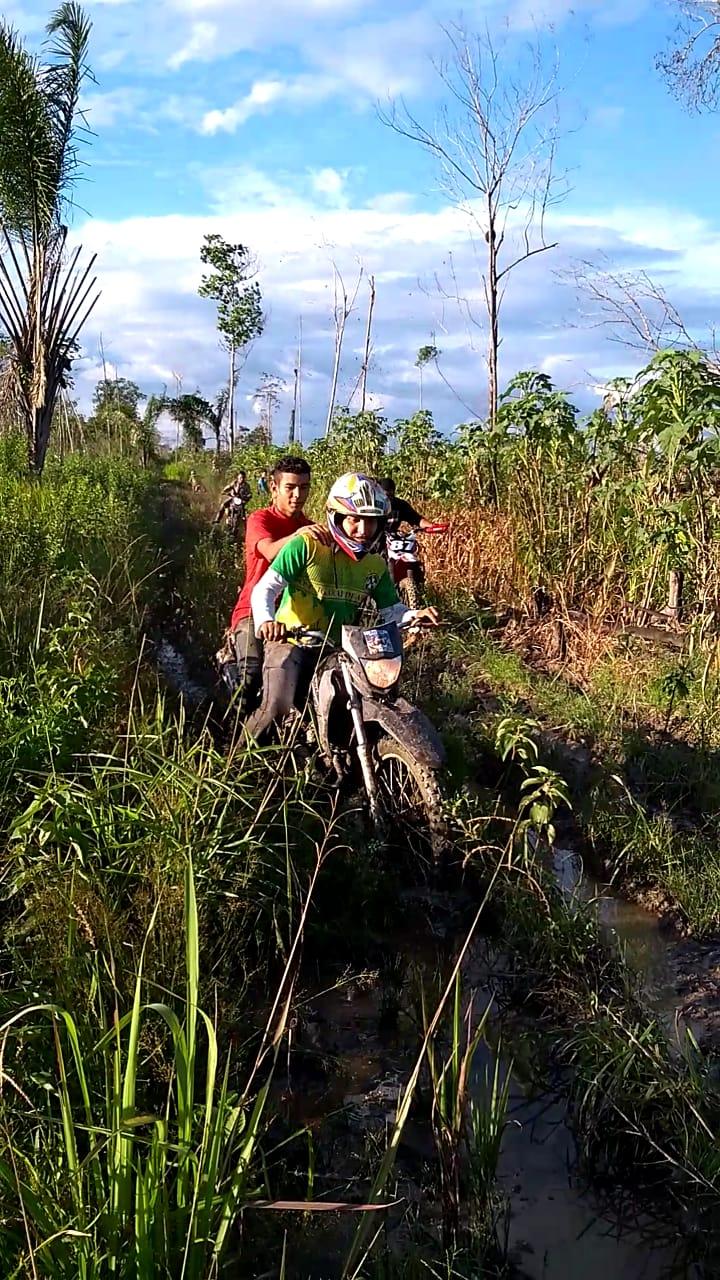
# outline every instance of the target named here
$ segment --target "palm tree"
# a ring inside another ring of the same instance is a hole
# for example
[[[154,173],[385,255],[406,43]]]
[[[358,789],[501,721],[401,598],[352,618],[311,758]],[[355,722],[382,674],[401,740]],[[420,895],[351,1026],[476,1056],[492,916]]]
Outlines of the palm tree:
[[[0,403],[11,404],[27,435],[29,467],[39,475],[44,465],[56,399],[72,362],[78,335],[98,297],[92,257],[83,268],[80,247],[66,252],[68,229],[65,219],[71,189],[81,164],[78,147],[85,124],[78,105],[82,84],[91,74],[87,61],[91,23],[77,2],[62,3],[49,20],[44,63],[27,51],[13,28],[0,21],[0,323],[7,337],[9,352],[3,363]]]

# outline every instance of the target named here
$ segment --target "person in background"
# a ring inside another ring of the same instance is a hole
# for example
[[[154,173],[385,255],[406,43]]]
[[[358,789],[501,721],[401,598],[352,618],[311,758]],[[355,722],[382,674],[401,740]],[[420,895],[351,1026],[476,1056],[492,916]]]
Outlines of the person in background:
[[[304,458],[288,455],[279,460],[270,474],[271,504],[254,512],[248,518],[245,536],[245,578],[229,624],[230,650],[237,667],[237,679],[235,683],[240,711],[246,713],[252,706],[260,690],[262,667],[262,649],[260,640],[256,637],[251,610],[251,593],[278,554],[302,529],[311,540],[326,543],[331,539],[325,525],[313,524],[303,512],[310,490],[311,478],[310,467]]]
[[[386,529],[389,534],[396,534],[401,524],[408,524],[414,528],[425,529],[434,527],[433,522],[426,519],[407,501],[396,496],[396,490],[395,481],[390,477],[384,477],[377,482],[388,497],[390,504],[390,513],[387,520]]]
[[[258,494],[264,497],[268,494],[268,484],[265,472],[261,472],[257,481],[257,488]]]
[[[243,518],[245,518],[245,508],[252,496],[251,490],[247,480],[246,471],[240,470],[234,480],[222,489],[222,494],[228,495],[222,502],[212,523],[219,523],[225,513],[235,500],[239,500],[243,505]]]

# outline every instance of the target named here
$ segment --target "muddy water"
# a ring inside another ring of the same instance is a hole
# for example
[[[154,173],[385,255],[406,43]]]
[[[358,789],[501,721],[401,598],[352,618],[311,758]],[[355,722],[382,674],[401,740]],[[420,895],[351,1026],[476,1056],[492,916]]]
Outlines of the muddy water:
[[[156,646],[155,657],[156,664],[168,685],[176,692],[181,694],[191,706],[199,706],[208,700],[208,690],[193,680],[189,674],[186,661],[183,655],[168,639],[163,637]]]
[[[512,1076],[507,1125],[497,1172],[498,1187],[508,1201],[507,1237],[513,1276],[521,1280],[658,1280],[693,1276],[679,1260],[679,1250],[661,1239],[659,1224],[620,1223],[575,1176],[576,1150],[563,1099],[534,1094],[520,1070]],[[327,994],[313,1007],[319,1041],[336,1056],[337,1072],[315,1092],[306,1088],[296,1119],[311,1125],[319,1139],[329,1115],[341,1116],[349,1134],[348,1146],[336,1148],[332,1162],[335,1175],[348,1176],[353,1166],[353,1153],[369,1131],[385,1133],[392,1127],[399,1090],[409,1072],[417,1049],[417,1029],[404,1025],[385,1035],[379,1031],[380,996],[374,987],[352,988]],[[418,1178],[418,1161],[429,1166],[434,1160],[429,1124],[420,1115],[407,1123],[398,1156],[406,1174]],[[477,1102],[484,1101],[486,1069],[491,1063],[491,1050],[483,1046],[477,1055],[471,1089]],[[483,1009],[488,997],[479,974],[483,963],[469,965],[479,986],[475,1002],[477,1010]],[[406,961],[424,968],[425,958],[408,949]],[[435,965],[427,958],[428,980]]]
[[[638,974],[649,1007],[673,1037],[682,1037],[686,1028],[699,1031],[690,1021],[678,1017],[677,973],[672,961],[672,941],[664,930],[659,917],[636,903],[631,902],[616,894],[611,887],[598,881],[585,872],[580,854],[571,849],[555,849],[553,856],[554,871],[560,886],[569,897],[576,896],[584,902],[593,901],[596,905],[601,932],[608,943],[619,948],[630,968]]]
[[[532,1096],[516,1076],[512,1081],[506,1129],[497,1174],[498,1186],[508,1197],[510,1209],[508,1240],[517,1275],[533,1280],[664,1280],[692,1276],[682,1263],[675,1248],[659,1241],[657,1224],[624,1224],[596,1201],[591,1191],[579,1184],[574,1174],[576,1151],[563,1100]]]
[[[657,1231],[649,1225],[645,1232],[634,1223],[625,1228],[593,1202],[593,1196],[577,1185],[571,1173],[575,1162],[575,1150],[563,1103],[527,1097],[516,1080],[511,1091],[509,1118],[498,1169],[498,1186],[510,1196],[509,1245],[520,1275],[536,1280],[647,1280],[689,1275],[676,1258],[674,1249],[657,1244]]]

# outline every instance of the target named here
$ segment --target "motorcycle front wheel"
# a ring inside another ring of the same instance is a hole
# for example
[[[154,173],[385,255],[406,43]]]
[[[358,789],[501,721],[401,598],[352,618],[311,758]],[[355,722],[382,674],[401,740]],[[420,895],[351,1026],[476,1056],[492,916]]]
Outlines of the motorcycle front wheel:
[[[376,777],[383,821],[386,828],[384,836],[388,843],[406,848],[428,862],[437,862],[447,847],[448,832],[445,818],[443,792],[436,772],[418,761],[410,750],[393,738],[383,735],[376,744]]]

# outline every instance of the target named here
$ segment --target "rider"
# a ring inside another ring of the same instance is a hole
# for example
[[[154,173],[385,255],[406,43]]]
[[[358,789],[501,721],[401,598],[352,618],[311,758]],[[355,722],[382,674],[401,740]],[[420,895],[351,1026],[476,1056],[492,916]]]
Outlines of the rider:
[[[388,533],[395,534],[401,524],[406,523],[414,528],[427,529],[434,525],[413,508],[410,503],[396,496],[396,490],[395,481],[389,477],[379,479],[378,483],[385,493],[390,502],[390,513],[387,520],[386,529]]]
[[[294,705],[303,705],[317,654],[287,638],[287,629],[299,626],[326,633],[332,642],[339,642],[342,624],[355,624],[368,595],[375,601],[384,622],[391,621],[406,623],[422,618],[436,626],[439,617],[434,607],[408,611],[399,601],[386,564],[376,549],[383,540],[390,505],[382,489],[365,475],[350,472],[337,479],[327,498],[327,517],[330,540],[324,543],[311,538],[305,529],[284,548],[252,591],[252,610],[257,636],[265,642],[262,703],[246,723],[247,731],[260,741],[274,721],[287,714]]]
[[[249,515],[245,535],[245,578],[232,615],[229,628],[231,645],[237,663],[240,710],[248,711],[260,686],[262,663],[262,646],[256,637],[251,614],[251,593],[276,556],[302,528],[311,538],[329,541],[329,534],[325,526],[312,524],[303,511],[310,491],[311,474],[309,465],[304,458],[288,455],[278,460],[270,476],[272,504]]]
[[[244,508],[251,498],[252,493],[244,470],[240,470],[234,481],[222,488],[222,493],[228,495],[221,504],[212,523],[219,523],[226,510],[232,505],[234,500],[242,502]]]

